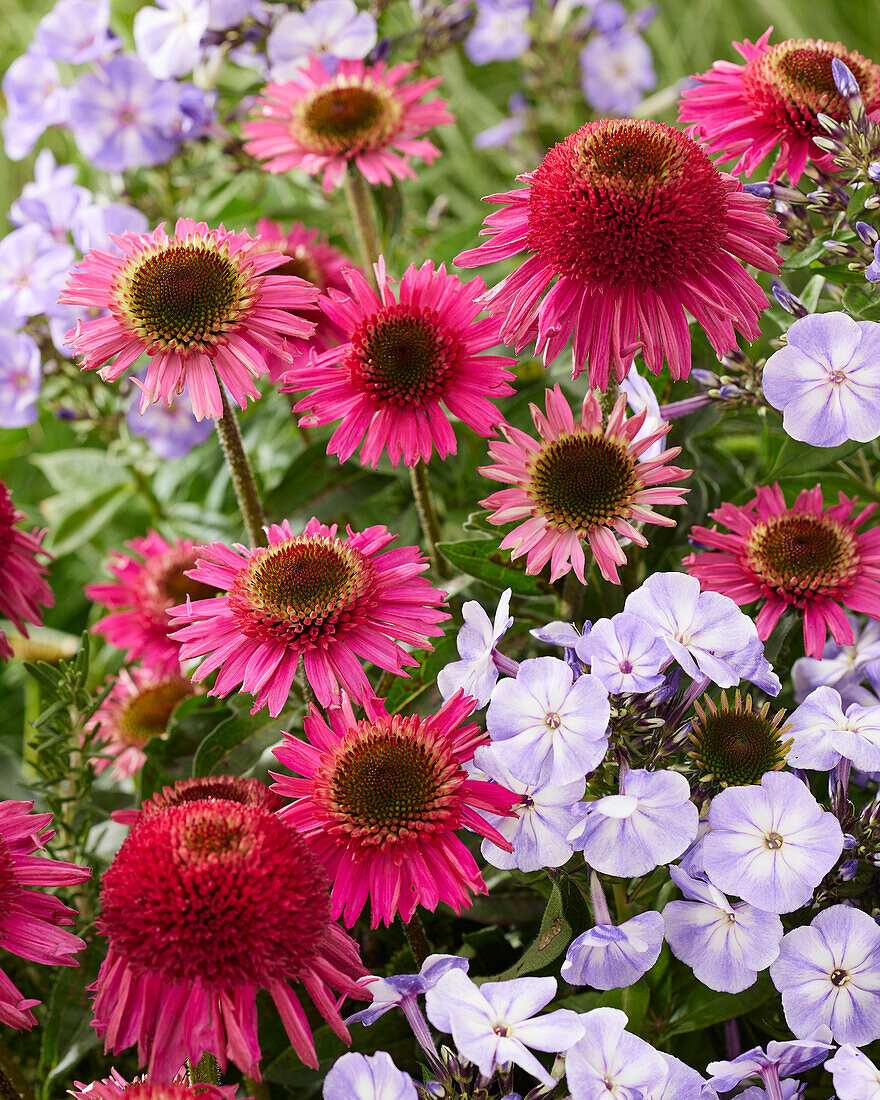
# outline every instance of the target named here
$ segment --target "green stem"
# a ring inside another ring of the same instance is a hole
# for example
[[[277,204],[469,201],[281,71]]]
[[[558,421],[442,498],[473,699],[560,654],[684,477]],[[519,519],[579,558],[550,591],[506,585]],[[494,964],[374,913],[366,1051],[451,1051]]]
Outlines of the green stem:
[[[192,1085],[199,1083],[206,1083],[216,1085],[221,1084],[221,1077],[218,1063],[215,1056],[205,1053],[196,1065],[187,1060],[190,1081]]]
[[[381,252],[376,226],[372,199],[368,182],[354,163],[350,161],[344,179],[345,191],[351,214],[361,261],[368,279],[375,285],[375,277],[373,267]]]
[[[250,544],[254,547],[266,545],[266,538],[262,528],[265,518],[251,466],[244,448],[237,419],[230,405],[222,383],[220,387],[223,411],[222,417],[216,420],[217,429],[223,451],[230,470],[234,488]]]
[[[34,1100],[34,1093],[25,1078],[17,1061],[2,1041],[0,1039],[0,1100]]]
[[[421,919],[416,911],[409,922],[405,922],[400,918],[409,945],[415,961],[416,967],[420,968],[425,961],[433,952]]]
[[[409,469],[414,500],[421,527],[428,544],[428,552],[432,567],[437,575],[444,578],[450,575],[448,565],[438,549],[438,544],[441,538],[439,522],[434,507],[428,480],[427,468],[423,460],[419,460]]]
[[[270,1096],[270,1092],[267,1083],[263,1081],[258,1082],[252,1078],[245,1076],[244,1081],[244,1088],[248,1097],[250,1097],[254,1100],[269,1100]]]

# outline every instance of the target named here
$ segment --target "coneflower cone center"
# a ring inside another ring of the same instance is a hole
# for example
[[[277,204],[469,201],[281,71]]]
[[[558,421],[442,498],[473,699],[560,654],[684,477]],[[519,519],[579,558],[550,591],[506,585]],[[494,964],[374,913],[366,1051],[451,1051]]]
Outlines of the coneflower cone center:
[[[304,141],[327,153],[346,153],[369,147],[378,147],[384,144],[399,118],[400,108],[393,96],[383,94],[377,89],[355,84],[336,86],[320,91],[305,103],[301,117]]]
[[[247,282],[238,263],[209,242],[190,244],[172,244],[137,260],[123,282],[121,292],[128,318],[140,337],[151,346],[187,354],[191,351],[210,351],[242,317],[251,303],[245,288]]]
[[[398,305],[379,315],[366,319],[351,337],[351,348],[346,363],[352,383],[359,389],[368,393],[378,402],[395,406],[423,406],[441,399],[455,375],[461,352],[459,337],[441,321],[436,311]]]
[[[142,803],[141,812],[155,812],[164,808],[188,803],[215,800],[238,803],[243,805],[260,806],[274,813],[282,804],[282,800],[259,780],[228,776],[209,776],[180,781],[172,787],[166,787],[154,794],[150,800]]]
[[[172,712],[180,701],[192,694],[192,687],[189,681],[175,677],[161,682],[153,686],[142,689],[130,698],[120,713],[119,724],[127,742],[136,745],[140,745],[166,732]]]
[[[635,459],[624,447],[600,434],[583,432],[571,434],[545,445],[534,464],[529,491],[542,513],[551,524],[563,529],[572,529],[586,533],[598,526],[609,525],[617,518],[626,517],[638,483]]]
[[[771,717],[748,711],[739,712],[721,710],[714,714],[708,713],[698,723],[694,723],[693,736],[695,747],[694,756],[705,773],[710,774],[718,786],[757,784],[765,772],[778,768],[784,759],[778,725]]]
[[[331,815],[347,834],[356,836],[361,843],[371,845],[417,842],[419,834],[444,821],[454,812],[455,793],[465,778],[446,745],[431,742],[424,734],[419,718],[374,725],[363,722],[341,747],[327,780],[327,802]]]
[[[727,200],[722,178],[707,156],[688,136],[663,124],[645,121],[607,119],[588,124],[551,149],[530,179],[528,244],[555,273],[602,287],[639,286],[669,287],[670,281],[704,269],[723,246],[727,235]]]
[[[364,554],[338,540],[301,536],[257,552],[236,580],[228,604],[243,634],[269,640],[317,644],[321,638],[358,624],[374,604],[375,566]]]
[[[294,251],[282,250],[288,258],[285,262],[272,270],[270,274],[275,275],[298,277],[322,289],[325,285],[319,266],[304,246],[298,246]]]
[[[747,542],[748,563],[761,582],[776,593],[787,595],[797,602],[811,596],[827,594],[848,583],[855,575],[860,559],[856,536],[847,528],[828,518],[806,514],[781,516],[754,527]]]
[[[194,601],[214,597],[217,590],[186,575],[186,571],[195,568],[197,554],[195,549],[181,552],[175,551],[170,561],[162,562],[155,575],[154,582],[161,600],[168,606],[175,606],[186,602],[187,597]]]
[[[142,1081],[129,1084],[123,1088],[125,1100],[197,1100],[200,1094],[204,1094],[205,1089],[199,1089],[198,1085],[190,1086],[179,1084]]]

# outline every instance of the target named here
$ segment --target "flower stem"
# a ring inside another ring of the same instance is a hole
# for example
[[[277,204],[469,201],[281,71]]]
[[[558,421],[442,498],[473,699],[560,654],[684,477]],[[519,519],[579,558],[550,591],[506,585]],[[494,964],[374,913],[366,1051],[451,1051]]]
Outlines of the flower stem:
[[[220,390],[224,415],[216,420],[217,429],[224,455],[229,466],[233,484],[249,541],[252,547],[266,545],[266,538],[262,528],[265,518],[250,463],[244,448],[237,419],[230,405],[222,384]]]
[[[405,922],[400,918],[403,926],[407,941],[413,954],[416,965],[419,969],[432,952],[432,948],[428,939],[422,921],[416,911],[409,922]]]
[[[422,529],[429,547],[428,552],[432,567],[439,577],[446,577],[450,576],[447,563],[438,549],[440,538],[440,529],[430,490],[426,464],[419,459],[410,469],[411,482],[414,500]]]
[[[221,1084],[221,1077],[218,1062],[213,1055],[205,1053],[196,1065],[187,1060],[190,1084],[205,1083],[216,1085]]]
[[[377,233],[373,205],[368,182],[354,163],[350,161],[344,177],[344,187],[351,214],[361,260],[367,278],[375,285],[375,277],[373,267],[381,251]]]
[[[576,627],[582,616],[582,609],[583,597],[585,589],[572,569],[566,574],[563,584],[560,612],[561,621],[574,623]]]

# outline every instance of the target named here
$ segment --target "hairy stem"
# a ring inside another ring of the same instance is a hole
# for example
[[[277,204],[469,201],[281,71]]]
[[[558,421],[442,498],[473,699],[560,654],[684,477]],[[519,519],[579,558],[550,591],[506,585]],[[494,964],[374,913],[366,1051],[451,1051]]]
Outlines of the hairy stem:
[[[432,952],[432,948],[428,939],[422,921],[416,911],[409,922],[405,922],[401,919],[407,941],[414,957],[416,965],[419,969]]]
[[[215,1056],[205,1053],[196,1065],[187,1060],[190,1084],[205,1083],[218,1085],[222,1082],[218,1063]]]
[[[223,451],[230,470],[233,484],[249,541],[252,547],[266,545],[266,538],[262,528],[265,518],[250,463],[244,448],[237,419],[231,407],[222,384],[220,388],[224,415],[215,422]]]
[[[410,469],[413,496],[421,527],[428,544],[428,553],[432,567],[437,575],[444,578],[450,575],[448,565],[437,547],[440,540],[440,528],[430,491],[426,464],[419,459]]]
[[[368,279],[375,285],[373,266],[379,256],[381,250],[377,233],[373,206],[369,184],[354,163],[350,161],[344,179],[345,192],[351,213],[361,261]]]

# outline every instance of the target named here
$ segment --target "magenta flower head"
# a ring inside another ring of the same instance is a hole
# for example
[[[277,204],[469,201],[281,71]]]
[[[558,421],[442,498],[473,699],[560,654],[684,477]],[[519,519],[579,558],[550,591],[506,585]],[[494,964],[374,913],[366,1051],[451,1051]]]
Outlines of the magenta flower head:
[[[67,1092],[77,1100],[128,1100],[235,1100],[237,1089],[235,1085],[222,1086],[205,1083],[190,1085],[178,1080],[171,1082],[151,1082],[143,1078],[136,1078],[128,1083],[115,1069],[111,1069],[110,1077],[87,1084],[74,1082],[75,1088]]]
[[[343,272],[350,294],[333,291],[319,300],[324,314],[347,335],[340,345],[287,372],[283,391],[316,390],[293,406],[303,425],[322,425],[340,419],[327,450],[345,462],[361,444],[361,463],[375,466],[384,451],[394,467],[402,460],[407,467],[430,459],[434,448],[441,459],[456,453],[456,440],[448,415],[456,416],[481,436],[488,437],[503,418],[491,400],[512,395],[510,360],[502,356],[481,354],[498,343],[498,319],[477,319],[481,308],[474,302],[484,285],[479,278],[464,284],[431,261],[408,267],[395,298],[381,257],[375,267],[379,296],[354,267]]]
[[[843,311],[799,317],[787,330],[786,345],[768,358],[762,374],[763,393],[770,405],[783,412],[783,427],[790,437],[818,447],[833,447],[849,440],[868,442],[880,436],[880,381],[876,376],[876,364],[880,355],[880,324],[872,321],[857,322]]]
[[[360,662],[368,660],[387,671],[405,676],[404,667],[419,664],[399,643],[430,648],[427,638],[443,634],[437,623],[449,616],[439,608],[444,596],[419,575],[427,569],[427,561],[415,547],[387,548],[396,537],[379,525],[338,538],[336,524],[328,528],[312,518],[300,536],[294,536],[287,521],[264,528],[269,546],[252,548],[215,543],[199,548],[200,559],[186,575],[211,590],[212,598],[188,601],[170,609],[173,637],[180,645],[180,659],[206,657],[192,678],[198,682],[221,669],[210,695],[225,696],[237,687],[255,697],[254,712],[266,706],[275,718],[287,701],[300,658],[319,702],[325,707],[342,688],[360,703],[374,694]]]
[[[25,622],[40,626],[42,622],[41,607],[51,607],[54,602],[52,592],[45,580],[48,569],[41,559],[52,557],[40,546],[44,531],[24,532],[16,526],[25,515],[15,508],[5,483],[0,479],[0,616],[8,618],[21,634],[28,637]],[[4,632],[0,630],[0,661],[10,658],[13,654]]]
[[[267,371],[266,355],[284,353],[285,340],[310,337],[315,326],[294,311],[315,304],[316,289],[295,276],[265,274],[286,261],[282,253],[262,251],[247,233],[234,233],[181,217],[170,238],[162,225],[150,234],[127,233],[114,239],[123,255],[91,251],[73,271],[60,303],[85,305],[109,310],[109,315],[77,324],[66,340],[83,358],[83,369],[98,369],[103,379],[115,382],[145,352],[150,358],[145,381],[136,383],[143,392],[141,411],[156,400],[170,406],[175,396],[187,388],[196,419],[222,416],[221,382],[243,409],[248,399],[260,397],[254,381]]]
[[[697,321],[720,356],[736,346],[736,329],[752,341],[759,334],[758,319],[768,300],[742,263],[777,272],[776,245],[784,236],[759,199],[743,192],[741,183],[715,169],[705,152],[685,134],[659,122],[625,119],[604,119],[589,123],[550,150],[537,170],[520,177],[528,186],[486,199],[505,206],[484,221],[489,241],[456,257],[459,266],[474,267],[529,252],[523,265],[484,297],[488,310],[504,317],[503,340],[518,350],[534,339],[546,365],[554,361],[572,336],[574,377],[589,363],[589,386],[606,390],[612,367],[618,382],[626,376],[639,347],[649,371],[659,375],[665,358],[675,379],[688,376],[691,362],[691,342],[685,310]]]
[[[526,573],[536,574],[549,562],[553,581],[572,571],[585,584],[585,542],[605,579],[619,584],[618,567],[627,561],[616,535],[645,547],[648,540],[633,523],[675,526],[675,521],[654,511],[656,505],[681,504],[686,491],[663,484],[686,479],[692,472],[666,464],[680,453],[680,448],[668,448],[650,460],[645,454],[654,442],[664,437],[671,425],[664,423],[644,438],[636,439],[647,412],[626,418],[626,397],[621,394],[606,424],[593,392],[586,394],[578,422],[558,385],[546,392],[546,416],[532,403],[531,415],[539,436],[537,440],[507,423],[500,424],[504,441],[490,441],[489,456],[495,464],[479,469],[485,477],[510,485],[480,502],[495,511],[488,517],[491,524],[518,523],[500,542],[514,559],[527,554]]]

